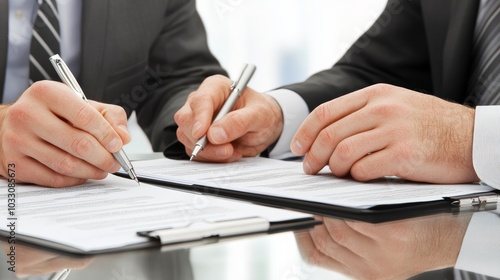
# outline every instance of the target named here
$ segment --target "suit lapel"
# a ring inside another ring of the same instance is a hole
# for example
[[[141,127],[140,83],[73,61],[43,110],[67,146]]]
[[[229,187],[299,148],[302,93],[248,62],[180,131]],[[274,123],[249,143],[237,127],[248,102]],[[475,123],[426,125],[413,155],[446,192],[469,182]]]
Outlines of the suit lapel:
[[[108,18],[110,0],[87,0],[82,2],[82,47],[80,80],[84,91],[89,99],[100,100],[104,93],[104,87],[107,70],[105,52],[107,28],[108,24]]]
[[[5,74],[7,63],[8,41],[8,27],[9,11],[8,4],[9,0],[0,0],[0,101],[3,100],[3,96],[5,80]]]

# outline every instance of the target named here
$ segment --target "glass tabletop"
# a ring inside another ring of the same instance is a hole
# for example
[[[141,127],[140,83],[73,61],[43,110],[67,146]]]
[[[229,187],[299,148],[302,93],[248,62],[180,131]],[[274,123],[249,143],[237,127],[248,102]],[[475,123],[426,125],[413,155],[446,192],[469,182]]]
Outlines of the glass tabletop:
[[[15,263],[9,263],[9,244],[3,242],[4,253],[1,258],[0,279],[177,279],[370,279],[493,279],[500,276],[500,239],[496,238],[500,232],[500,214],[495,210],[489,211],[458,213],[446,213],[379,223],[370,223],[331,217],[315,217],[323,222],[312,229],[274,234],[266,234],[220,239],[211,239],[192,243],[82,257],[25,245],[16,244]]]

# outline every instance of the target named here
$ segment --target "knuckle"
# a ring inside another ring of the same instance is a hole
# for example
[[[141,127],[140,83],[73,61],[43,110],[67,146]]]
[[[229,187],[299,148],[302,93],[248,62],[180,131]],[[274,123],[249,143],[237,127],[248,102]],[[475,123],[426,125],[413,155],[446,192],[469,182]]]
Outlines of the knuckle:
[[[99,132],[98,140],[102,143],[106,143],[116,138],[116,132],[110,128],[107,124],[103,124],[104,127],[102,129],[98,130]]]
[[[352,143],[353,142],[348,139],[341,141],[337,146],[335,150],[336,153],[338,158],[342,161],[350,160],[353,156],[354,152],[354,148]]]
[[[327,105],[330,103],[324,103],[320,105],[313,111],[315,117],[319,123],[323,123],[327,122],[332,114],[330,107],[330,106]]]
[[[122,120],[126,120],[127,118],[127,114],[124,108],[118,105],[112,104],[108,104],[108,106],[109,106],[107,110],[113,115],[117,117],[118,119]]]
[[[208,82],[210,82],[223,84],[227,83],[229,79],[222,75],[218,74],[209,77],[205,79]]]
[[[57,163],[55,167],[55,171],[60,174],[68,175],[75,171],[78,165],[78,160],[71,155],[67,154]]]
[[[66,176],[65,176],[61,174],[55,174],[53,175],[52,176],[49,185],[49,187],[58,188],[64,187],[67,185],[66,182]]]
[[[9,109],[7,113],[7,117],[9,121],[13,121],[12,122],[17,124],[22,123],[27,123],[31,122],[33,115],[30,111],[33,111],[23,103],[22,104],[18,104],[12,105]]]
[[[359,181],[367,181],[371,179],[373,179],[369,177],[368,169],[367,171],[366,167],[362,164],[357,162],[352,165],[351,168],[350,172],[352,177],[356,180]]]
[[[305,156],[307,157],[307,161],[311,167],[315,167],[323,165],[324,167],[324,165],[321,160],[315,153],[311,152],[310,152]]]
[[[14,149],[12,148],[19,149],[25,146],[25,141],[23,137],[19,137],[19,134],[14,131],[10,129],[4,132],[4,137],[3,135],[2,143],[5,148]]]
[[[399,111],[399,107],[398,104],[394,103],[381,103],[372,107],[371,112],[374,115],[376,115],[383,118],[392,118],[396,116]]]
[[[76,124],[80,126],[85,127],[92,123],[95,118],[96,112],[91,106],[87,106],[87,104],[82,104],[78,110],[77,109],[76,120]]]
[[[31,85],[30,90],[26,92],[29,95],[36,98],[44,98],[46,94],[50,93],[52,90],[52,82],[48,81],[37,81]]]
[[[193,122],[193,111],[186,105],[184,106],[180,109],[174,114],[174,120],[178,126],[188,126],[192,124],[189,122]]]
[[[349,236],[345,231],[341,230],[329,230],[329,234],[333,241],[338,244],[341,245],[345,245],[348,243],[349,237]],[[325,245],[328,246],[328,244]]]
[[[382,95],[387,94],[390,90],[391,92],[392,87],[391,85],[383,83],[378,83],[373,85],[372,85],[367,88],[369,90],[365,91],[370,95]]]
[[[75,138],[71,144],[71,148],[72,150],[75,154],[76,155],[81,158],[85,156],[91,152],[92,148],[92,141],[86,136],[82,136],[84,137],[79,137]]]
[[[321,146],[322,147],[327,147],[335,144],[335,136],[333,130],[329,129],[325,129],[321,131],[318,136],[318,142]]]

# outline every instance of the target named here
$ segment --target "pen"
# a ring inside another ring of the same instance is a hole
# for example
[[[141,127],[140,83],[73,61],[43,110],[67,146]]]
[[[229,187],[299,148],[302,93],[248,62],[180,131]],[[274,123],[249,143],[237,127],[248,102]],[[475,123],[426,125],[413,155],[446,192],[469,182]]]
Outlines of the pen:
[[[58,54],[49,57],[52,64],[62,81],[67,85],[81,98],[88,104],[88,101],[76,79],[73,75],[68,67],[62,59]],[[134,180],[139,184],[138,178],[132,165],[130,161],[124,151],[121,148],[119,152],[113,153],[113,155],[127,174]]]
[[[230,112],[237,100],[239,96],[243,91],[246,87],[252,76],[255,71],[256,67],[251,64],[246,64],[243,69],[238,80],[236,82],[231,88],[232,91],[225,102],[215,118],[212,123],[220,119]],[[197,141],[193,150],[192,154],[190,158],[191,162],[195,158],[200,151],[204,149],[204,148],[207,143],[207,138],[205,134],[202,138]]]
[[[65,280],[67,278],[71,271],[70,269],[64,269],[60,271],[52,274],[49,280]]]

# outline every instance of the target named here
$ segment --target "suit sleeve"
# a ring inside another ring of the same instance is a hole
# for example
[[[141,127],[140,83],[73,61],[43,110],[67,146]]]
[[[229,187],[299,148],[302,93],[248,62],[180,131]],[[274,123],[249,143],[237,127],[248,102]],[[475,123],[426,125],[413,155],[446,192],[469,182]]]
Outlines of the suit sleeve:
[[[171,0],[163,20],[161,32],[155,41],[150,51],[149,60],[149,70],[154,72],[151,76],[159,81],[159,86],[149,93],[147,97],[136,110],[139,124],[147,135],[155,151],[162,151],[168,146],[172,146],[177,153],[184,153],[184,149],[176,137],[176,125],[173,118],[174,114],[184,103],[189,93],[197,89],[199,85],[206,77],[217,74],[227,75],[213,55],[209,51],[205,29],[197,12],[194,0]]]
[[[306,102],[310,110],[325,102],[340,96],[376,83],[387,83],[415,90],[426,92],[432,92],[432,82],[428,50],[421,10],[419,1],[405,0],[389,0],[383,12],[373,25],[356,41],[346,53],[332,68],[316,73],[304,82],[283,87],[298,93]]]

